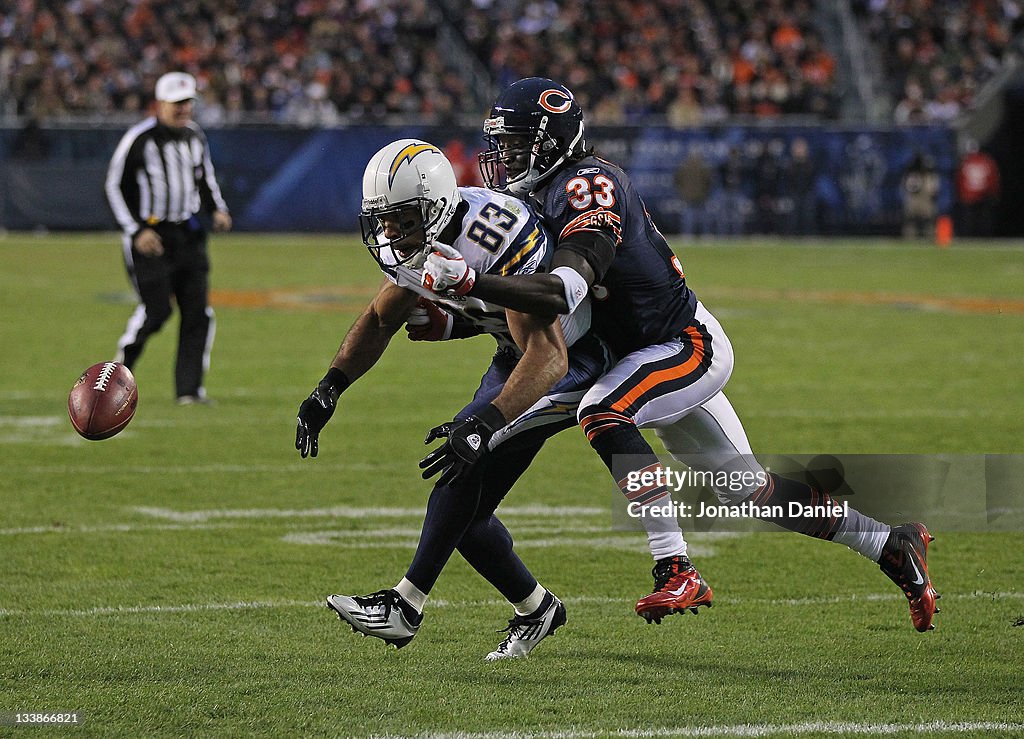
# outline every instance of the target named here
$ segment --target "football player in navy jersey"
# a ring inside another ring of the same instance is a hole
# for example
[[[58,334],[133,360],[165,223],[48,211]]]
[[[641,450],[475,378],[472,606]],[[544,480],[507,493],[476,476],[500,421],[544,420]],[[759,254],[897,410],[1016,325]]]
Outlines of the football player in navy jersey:
[[[489,304],[479,299],[439,297],[423,288],[421,270],[427,251],[442,242],[482,273],[527,274],[548,268],[554,241],[530,207],[514,197],[477,187],[458,187],[451,164],[435,145],[407,138],[385,146],[372,157],[364,172],[361,222],[364,241],[386,277],[378,293],[348,331],[325,376],[298,411],[295,447],[303,457],[319,455],[319,436],[347,388],[375,364],[402,325],[409,325],[411,339],[439,340],[491,334],[498,348],[471,402],[453,420],[430,431],[426,442],[441,438],[444,442],[421,462],[425,478],[441,475],[431,492],[419,544],[406,576],[394,587],[365,596],[330,595],[326,603],[355,630],[403,647],[417,634],[427,596],[455,549],[508,599],[515,611],[503,642],[486,658],[492,660],[524,656],[567,620],[563,603],[538,583],[513,550],[511,536],[493,512],[550,435],[575,425],[577,404],[595,380],[611,366],[609,349],[589,332],[589,306],[555,321]]]
[[[517,81],[499,95],[483,127],[490,148],[479,156],[484,181],[494,190],[513,194],[533,204],[558,240],[550,272],[513,278],[477,273],[456,254],[435,250],[424,264],[424,283],[437,293],[454,292],[537,315],[571,314],[586,296],[592,296],[592,327],[617,354],[617,366],[596,382],[580,403],[577,421],[629,501],[639,506],[664,505],[669,490],[657,481],[640,489],[628,483],[660,469],[658,458],[639,430],[653,427],[670,454],[698,470],[714,472],[714,479],[745,480],[751,483],[714,488],[722,502],[763,510],[788,510],[792,500],[822,511],[833,510],[828,493],[764,470],[754,458],[741,423],[723,391],[733,367],[733,351],[725,331],[688,286],[681,265],[652,220],[625,171],[594,154],[585,141],[584,114],[569,89],[547,78],[528,78]],[[908,597],[913,625],[920,631],[930,630],[937,596],[928,575],[926,557],[930,535],[922,523],[890,527],[851,508],[848,516],[767,517],[784,528],[849,546],[878,564]],[[653,592],[637,601],[636,612],[650,622],[712,603],[712,591],[686,556],[686,541],[675,520],[648,534],[655,559]]]

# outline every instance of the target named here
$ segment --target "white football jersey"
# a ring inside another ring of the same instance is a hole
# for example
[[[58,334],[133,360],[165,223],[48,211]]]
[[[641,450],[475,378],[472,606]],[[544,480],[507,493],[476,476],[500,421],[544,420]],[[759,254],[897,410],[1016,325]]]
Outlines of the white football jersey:
[[[516,198],[479,187],[459,187],[459,194],[469,207],[462,220],[462,229],[451,246],[463,256],[467,264],[479,273],[502,275],[530,274],[547,270],[552,258],[554,247],[553,239],[529,206]],[[520,352],[510,334],[504,308],[473,297],[439,296],[422,287],[422,270],[400,265],[392,250],[385,248],[380,250],[380,258],[390,269],[385,271],[386,276],[397,285],[413,291],[437,304],[441,308],[475,325],[483,332],[494,336],[500,348]],[[559,316],[567,345],[571,345],[590,329],[590,304],[588,298],[569,315]]]

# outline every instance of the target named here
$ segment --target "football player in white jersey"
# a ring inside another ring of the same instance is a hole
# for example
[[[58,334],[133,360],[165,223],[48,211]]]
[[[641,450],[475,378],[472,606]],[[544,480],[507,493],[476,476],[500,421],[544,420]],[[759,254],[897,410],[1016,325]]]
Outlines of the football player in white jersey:
[[[326,604],[355,630],[404,647],[419,629],[426,597],[455,549],[508,599],[516,611],[505,638],[487,660],[524,656],[567,620],[561,601],[541,586],[512,549],[512,538],[493,512],[549,436],[574,425],[579,399],[610,366],[608,349],[589,332],[589,304],[558,320],[533,317],[478,300],[436,296],[421,286],[423,261],[433,248],[455,249],[481,273],[508,275],[543,271],[551,259],[552,239],[529,207],[516,198],[473,187],[458,187],[451,165],[437,146],[406,138],[384,147],[371,158],[364,173],[361,219],[364,241],[386,276],[380,290],[347,333],[327,373],[298,411],[296,445],[302,457],[317,456],[319,434],[335,410],[339,396],[380,358],[393,335],[411,319],[413,338],[450,339],[486,333],[495,337],[498,348],[471,402],[451,422],[432,429],[426,441],[445,440],[422,461],[424,479],[441,474],[430,495],[418,548],[405,577],[394,587],[365,596],[331,595]]]

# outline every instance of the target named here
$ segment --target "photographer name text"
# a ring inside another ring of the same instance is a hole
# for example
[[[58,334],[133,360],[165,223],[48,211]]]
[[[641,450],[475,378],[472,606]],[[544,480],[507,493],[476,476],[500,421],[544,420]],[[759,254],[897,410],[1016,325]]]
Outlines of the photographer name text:
[[[847,501],[837,502],[827,505],[807,505],[792,500],[785,505],[761,505],[747,501],[732,505],[712,505],[701,501],[695,504],[672,501],[661,505],[655,504],[642,505],[632,501],[627,507],[628,516],[635,518],[737,518],[779,519],[784,518],[846,518],[849,514],[849,505]]]

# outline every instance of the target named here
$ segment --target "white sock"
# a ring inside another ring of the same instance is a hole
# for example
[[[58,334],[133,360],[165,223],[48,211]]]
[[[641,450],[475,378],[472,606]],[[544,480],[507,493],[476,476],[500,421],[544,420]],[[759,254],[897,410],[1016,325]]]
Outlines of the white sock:
[[[660,530],[647,532],[649,548],[652,556],[655,561],[668,557],[687,555],[687,543],[684,538],[681,530],[677,526],[675,531],[668,531]]]
[[[517,615],[526,616],[531,614],[539,608],[547,592],[545,588],[538,583],[535,588],[526,599],[512,604]]]
[[[652,506],[660,508],[672,506],[672,500],[669,493],[639,508],[640,519],[647,534],[649,549],[655,561],[672,556],[687,556],[687,543],[675,517],[663,517],[647,515],[647,509]]]
[[[419,613],[422,613],[423,609],[429,595],[422,592],[410,581],[403,577],[401,581],[393,589]]]
[[[869,517],[851,508],[832,541],[843,544],[874,562],[880,559],[883,548],[891,530],[890,526]]]

